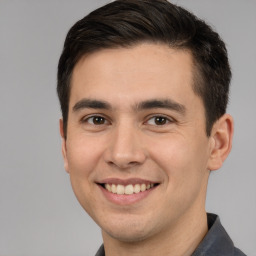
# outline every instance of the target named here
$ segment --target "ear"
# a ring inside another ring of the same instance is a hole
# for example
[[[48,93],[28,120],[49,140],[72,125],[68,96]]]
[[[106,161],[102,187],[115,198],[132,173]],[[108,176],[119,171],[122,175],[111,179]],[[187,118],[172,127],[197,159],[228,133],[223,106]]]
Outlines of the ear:
[[[67,173],[68,172],[69,174],[68,162],[67,157],[67,153],[66,140],[64,132],[63,121],[61,118],[59,121],[59,127],[60,133],[62,140],[62,153],[64,161],[64,167]]]
[[[232,141],[234,129],[234,125],[233,118],[228,114],[224,114],[213,126],[211,134],[212,145],[210,157],[208,163],[208,169],[211,170],[216,170],[220,168],[230,152],[232,147]]]

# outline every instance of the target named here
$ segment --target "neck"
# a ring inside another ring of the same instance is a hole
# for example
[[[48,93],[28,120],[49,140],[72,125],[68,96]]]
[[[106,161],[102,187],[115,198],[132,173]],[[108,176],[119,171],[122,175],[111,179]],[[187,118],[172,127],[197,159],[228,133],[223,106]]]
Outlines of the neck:
[[[128,255],[139,256],[146,255],[150,256],[157,255],[180,256],[181,255],[186,256],[190,256],[195,250],[206,234],[208,230],[207,217],[206,213],[203,209],[200,214],[197,213],[196,215],[184,216],[178,220],[172,228],[166,230],[160,234],[155,235],[142,241],[134,243],[119,241],[111,237],[103,231],[102,233],[104,242],[105,254],[107,256],[124,256]]]

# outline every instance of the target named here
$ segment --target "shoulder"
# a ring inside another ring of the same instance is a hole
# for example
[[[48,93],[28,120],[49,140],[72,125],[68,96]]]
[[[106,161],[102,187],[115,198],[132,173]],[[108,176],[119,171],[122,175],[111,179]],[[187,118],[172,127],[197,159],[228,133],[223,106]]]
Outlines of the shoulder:
[[[235,247],[234,250],[234,256],[245,256],[247,255],[242,252],[242,251]]]
[[[105,254],[104,245],[102,244],[97,252],[95,256],[105,256]]]
[[[208,214],[210,213],[207,214],[208,220],[208,232],[203,240],[199,245],[195,252],[194,252],[192,256],[215,256],[219,255],[224,256],[247,256],[241,251],[235,247],[233,242],[226,231],[222,225],[218,216],[214,214]]]

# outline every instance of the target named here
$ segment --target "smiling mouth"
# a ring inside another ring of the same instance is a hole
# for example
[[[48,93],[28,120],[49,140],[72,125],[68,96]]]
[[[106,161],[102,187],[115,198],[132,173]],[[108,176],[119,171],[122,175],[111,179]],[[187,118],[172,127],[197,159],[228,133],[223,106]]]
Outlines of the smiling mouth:
[[[159,185],[159,183],[151,183],[145,184],[147,183],[137,184],[133,185],[133,184],[124,185],[120,184],[113,184],[106,183],[102,184],[98,184],[100,185],[109,192],[113,194],[122,195],[128,195],[137,194],[143,192]]]

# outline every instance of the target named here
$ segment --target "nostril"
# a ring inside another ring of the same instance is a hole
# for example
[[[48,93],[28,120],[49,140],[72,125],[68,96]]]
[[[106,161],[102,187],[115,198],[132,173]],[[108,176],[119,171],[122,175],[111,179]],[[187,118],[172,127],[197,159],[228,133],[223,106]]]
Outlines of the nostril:
[[[122,169],[125,169],[133,167],[140,164],[139,162],[135,161],[125,162],[127,161],[108,161],[108,164],[115,167]]]

